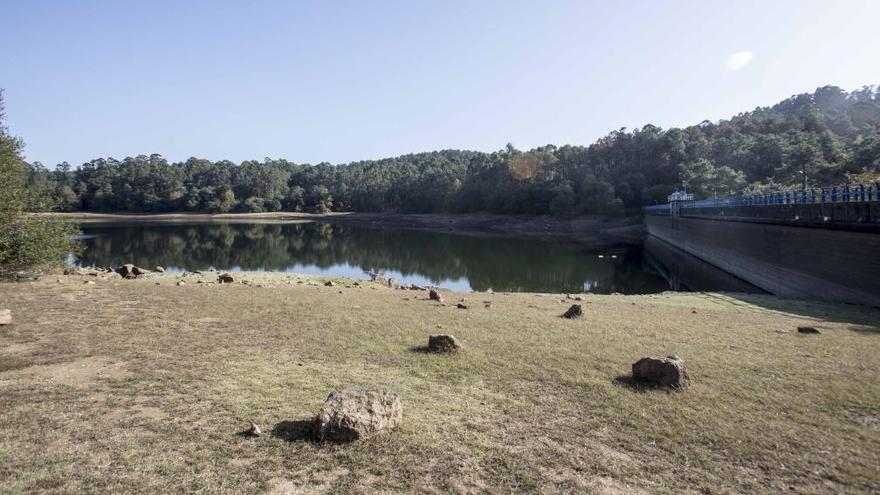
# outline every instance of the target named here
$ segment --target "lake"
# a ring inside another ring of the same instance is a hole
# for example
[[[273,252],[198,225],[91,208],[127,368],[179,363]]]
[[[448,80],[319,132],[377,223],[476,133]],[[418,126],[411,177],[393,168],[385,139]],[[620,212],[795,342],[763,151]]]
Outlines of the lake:
[[[118,266],[127,262],[150,269],[158,265],[170,271],[218,270],[223,271],[277,271],[369,279],[372,272],[395,277],[403,284],[435,285],[459,291],[534,292],[622,294],[658,293],[668,290],[700,290],[758,292],[755,288],[668,245],[651,239],[642,246],[625,245],[589,246],[574,241],[509,238],[402,230],[390,230],[319,223],[215,223],[193,224],[147,223],[110,224],[81,224],[83,249],[75,263],[82,266]]]

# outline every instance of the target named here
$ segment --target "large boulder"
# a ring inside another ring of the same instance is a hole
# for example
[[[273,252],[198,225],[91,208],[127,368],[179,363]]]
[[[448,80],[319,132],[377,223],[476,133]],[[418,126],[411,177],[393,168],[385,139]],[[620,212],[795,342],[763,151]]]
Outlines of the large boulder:
[[[632,375],[634,379],[651,383],[662,387],[685,388],[689,385],[689,378],[683,360],[676,356],[671,355],[664,358],[648,357],[642,358],[632,365]]]
[[[402,404],[399,395],[383,391],[356,389],[344,389],[331,392],[314,421],[313,432],[317,441],[348,442],[364,439],[379,433],[393,429],[399,424],[402,418]]]
[[[439,353],[451,353],[458,352],[464,348],[454,336],[441,334],[442,335],[433,335],[429,336],[428,347],[428,352]]]

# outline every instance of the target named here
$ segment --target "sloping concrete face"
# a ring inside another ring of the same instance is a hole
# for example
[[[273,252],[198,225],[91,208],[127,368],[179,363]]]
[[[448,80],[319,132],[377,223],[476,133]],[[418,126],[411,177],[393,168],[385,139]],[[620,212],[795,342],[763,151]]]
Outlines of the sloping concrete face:
[[[784,297],[854,303],[880,307],[880,234],[850,229],[793,226],[769,221],[765,218],[748,219],[743,217],[672,215],[657,215],[645,214],[645,221],[648,233],[672,245],[769,292]]]

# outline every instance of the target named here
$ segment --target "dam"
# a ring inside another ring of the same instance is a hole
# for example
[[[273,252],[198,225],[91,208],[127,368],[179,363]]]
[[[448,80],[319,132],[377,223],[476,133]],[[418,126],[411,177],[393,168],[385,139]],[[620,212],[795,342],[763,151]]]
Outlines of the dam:
[[[669,203],[642,208],[649,241],[666,243],[765,291],[786,298],[815,299],[880,307],[880,183],[866,185],[848,186],[697,201],[681,195],[671,195]]]

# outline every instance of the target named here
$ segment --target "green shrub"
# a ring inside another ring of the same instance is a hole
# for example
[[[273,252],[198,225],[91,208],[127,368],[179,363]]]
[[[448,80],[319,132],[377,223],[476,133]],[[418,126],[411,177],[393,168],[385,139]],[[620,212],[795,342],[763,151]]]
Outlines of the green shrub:
[[[4,124],[3,100],[0,92],[0,278],[8,278],[22,274],[42,271],[61,264],[69,254],[75,251],[77,244],[72,238],[76,231],[74,226],[51,218],[34,214],[34,206],[45,202],[29,196],[26,186],[27,169],[20,152],[23,145],[21,140],[9,134]]]

